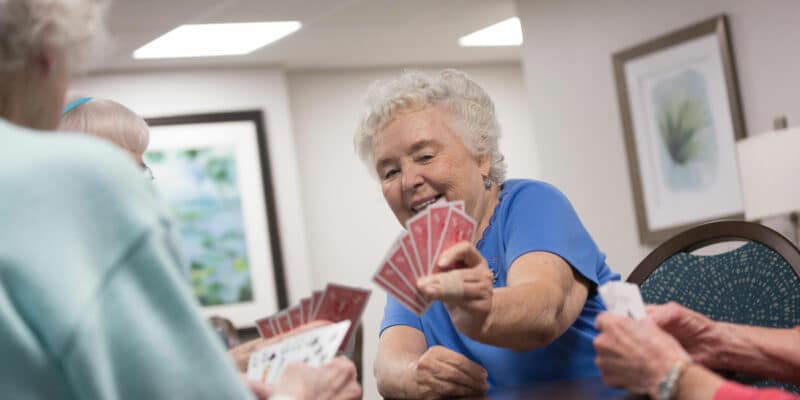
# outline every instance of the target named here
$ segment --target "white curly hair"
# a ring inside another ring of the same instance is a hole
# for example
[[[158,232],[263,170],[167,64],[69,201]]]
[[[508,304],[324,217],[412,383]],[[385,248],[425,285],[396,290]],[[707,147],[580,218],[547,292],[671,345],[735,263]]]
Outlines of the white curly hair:
[[[375,81],[368,90],[365,101],[365,112],[354,135],[354,146],[359,156],[372,172],[373,154],[373,137],[394,118],[398,112],[432,106],[443,106],[451,115],[450,123],[453,131],[460,135],[467,149],[475,156],[489,154],[491,164],[489,178],[498,185],[504,183],[507,166],[499,149],[500,127],[495,114],[494,104],[487,93],[464,73],[454,69],[445,69],[433,76],[417,70],[405,70],[397,78]]]
[[[72,109],[63,115],[59,129],[65,131],[86,133],[109,140],[122,148],[134,153],[141,155],[146,151],[149,143],[149,128],[143,118],[122,104],[108,99],[93,99]],[[69,102],[84,97],[76,94],[68,97]]]
[[[82,68],[81,62],[85,57],[96,31],[102,28],[100,21],[102,19],[106,4],[106,0],[0,0],[0,71],[13,71],[23,69],[33,56],[47,47],[58,49],[65,56],[67,67],[71,71]]]

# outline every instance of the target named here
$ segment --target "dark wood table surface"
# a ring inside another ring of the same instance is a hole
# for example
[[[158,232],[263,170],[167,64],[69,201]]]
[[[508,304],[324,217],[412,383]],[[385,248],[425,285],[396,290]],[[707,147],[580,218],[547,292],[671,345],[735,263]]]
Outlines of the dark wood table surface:
[[[536,399],[581,400],[588,399],[619,400],[648,399],[648,396],[637,396],[623,390],[613,389],[605,385],[599,377],[587,377],[536,384],[530,386],[518,388],[494,389],[490,390],[484,399],[497,400],[531,400]]]

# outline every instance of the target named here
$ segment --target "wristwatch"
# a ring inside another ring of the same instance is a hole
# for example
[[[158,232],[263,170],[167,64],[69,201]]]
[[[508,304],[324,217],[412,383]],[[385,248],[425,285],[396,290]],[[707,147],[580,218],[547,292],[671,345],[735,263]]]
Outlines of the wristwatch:
[[[660,382],[658,388],[658,400],[671,400],[675,394],[676,384],[681,375],[692,362],[688,359],[684,358],[677,361],[664,378]]]

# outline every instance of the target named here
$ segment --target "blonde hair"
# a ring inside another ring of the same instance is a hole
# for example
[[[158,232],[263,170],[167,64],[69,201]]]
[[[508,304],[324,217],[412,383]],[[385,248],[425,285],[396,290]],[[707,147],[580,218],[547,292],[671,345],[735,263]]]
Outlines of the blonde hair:
[[[487,93],[464,73],[454,69],[446,69],[433,76],[420,71],[410,70],[403,71],[398,78],[375,81],[368,90],[365,101],[365,111],[354,136],[354,145],[359,156],[370,168],[373,161],[373,136],[379,131],[401,111],[432,106],[443,106],[451,116],[451,127],[462,139],[467,148],[475,155],[489,154],[491,165],[488,178],[499,185],[504,181],[507,167],[502,154],[499,149],[500,127],[495,114],[494,104]]]
[[[63,115],[59,129],[63,131],[83,132],[106,139],[127,150],[140,155],[146,151],[149,143],[149,128],[144,119],[123,105],[114,101],[105,99],[93,99],[74,108]],[[70,96],[68,103],[77,99],[83,96]]]

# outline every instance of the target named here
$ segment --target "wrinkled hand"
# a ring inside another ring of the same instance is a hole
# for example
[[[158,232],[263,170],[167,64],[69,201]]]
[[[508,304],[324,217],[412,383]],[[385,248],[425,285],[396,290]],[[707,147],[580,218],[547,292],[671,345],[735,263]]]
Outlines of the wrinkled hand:
[[[677,362],[683,359],[688,360],[689,356],[675,339],[659,328],[649,316],[637,322],[626,316],[604,312],[597,317],[596,324],[601,333],[593,340],[597,354],[596,363],[600,369],[604,382],[613,387],[622,387],[632,392],[640,394],[648,393],[652,398],[657,398],[659,384]]]
[[[249,360],[251,354],[259,350],[274,344],[290,336],[312,329],[329,324],[327,321],[312,321],[293,330],[267,339],[260,338],[249,341],[228,350],[228,354],[234,361],[240,372],[246,372]]]
[[[356,400],[361,398],[362,393],[361,386],[357,383],[356,369],[353,363],[345,357],[338,357],[329,363],[318,368],[314,368],[302,363],[293,363],[288,366],[272,389],[272,394],[279,394],[288,396],[296,400]]]
[[[241,374],[241,377],[248,387],[258,400],[267,400],[272,394],[273,389],[271,385],[257,381],[249,380],[245,374]]]
[[[486,261],[472,244],[467,242],[461,242],[454,245],[442,253],[436,265],[441,266],[460,265],[464,268],[458,268],[420,278],[417,283],[418,287],[423,295],[430,300],[440,300],[446,307],[456,328],[461,332],[473,339],[479,340],[483,328],[492,306],[493,290],[493,275],[489,269]]]
[[[686,308],[673,301],[664,305],[647,305],[646,311],[659,327],[677,339],[695,361],[712,368],[720,368],[725,366],[713,365],[718,359],[717,352],[723,345],[723,335],[718,325],[712,320],[703,315]]]
[[[416,393],[415,398],[424,399],[437,399],[451,397],[478,396],[482,395],[488,390],[487,373],[484,368],[460,354],[441,346],[433,346],[428,349],[416,362],[412,367],[413,378],[416,386],[412,392]]]

